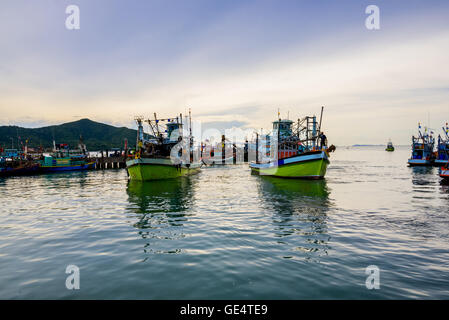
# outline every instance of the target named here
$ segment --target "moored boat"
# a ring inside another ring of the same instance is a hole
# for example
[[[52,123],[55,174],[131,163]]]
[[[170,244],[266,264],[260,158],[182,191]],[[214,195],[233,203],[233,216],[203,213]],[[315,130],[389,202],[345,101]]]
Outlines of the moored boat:
[[[447,164],[440,169],[440,177],[449,182],[449,161]]]
[[[446,127],[443,127],[444,136],[439,135],[438,139],[437,152],[436,158],[435,160],[435,164],[439,166],[449,162],[449,128],[448,123],[446,123]]]
[[[35,160],[33,155],[27,152],[28,149],[26,144],[24,150],[10,149],[6,149],[0,148],[0,177],[19,176],[27,175],[31,175],[41,172],[38,164]]]
[[[80,137],[79,149],[71,150],[67,144],[60,144],[56,145],[54,142],[54,147],[53,152],[49,155],[44,155],[42,160],[39,161],[39,165],[42,172],[49,173],[53,172],[74,171],[87,170],[95,168],[95,162],[88,159],[87,150]]]
[[[263,151],[260,159],[259,135],[256,136],[256,162],[251,162],[250,167],[253,173],[258,174],[285,178],[318,179],[324,178],[329,162],[329,150],[327,147],[327,138],[321,131],[321,118],[319,126],[316,120],[316,116],[310,117],[308,116],[303,119],[299,119],[295,124],[292,120],[279,119],[273,122],[273,130],[272,135],[266,135],[263,140],[267,142],[262,147]]]
[[[0,177],[16,176],[29,175],[36,174],[40,172],[40,169],[39,164],[32,161],[12,161],[8,162],[4,161],[6,162],[0,164]]]
[[[306,152],[298,155],[265,163],[251,163],[250,166],[253,172],[258,174],[265,175],[287,178],[318,179],[324,178],[328,166],[330,162],[328,155],[325,151],[316,151]]]
[[[428,133],[428,129],[426,127],[424,134],[421,131],[421,126],[419,123],[419,129],[418,127],[419,137],[412,136],[412,153],[411,157],[408,161],[409,166],[429,166],[433,165],[435,159],[435,155],[433,151],[434,149],[434,144],[435,140],[432,135],[432,132]]]
[[[147,181],[152,180],[170,179],[192,174],[198,172],[201,166],[197,152],[194,152],[193,143],[193,137],[191,131],[191,116],[189,115],[190,122],[189,127],[189,134],[183,133],[184,125],[182,121],[182,116],[165,119],[158,119],[154,114],[155,120],[147,120],[152,131],[152,136],[146,139],[143,129],[143,117],[135,118],[138,126],[136,153],[134,157],[126,162],[127,171],[131,180]],[[165,129],[160,127],[160,123],[165,123]]]

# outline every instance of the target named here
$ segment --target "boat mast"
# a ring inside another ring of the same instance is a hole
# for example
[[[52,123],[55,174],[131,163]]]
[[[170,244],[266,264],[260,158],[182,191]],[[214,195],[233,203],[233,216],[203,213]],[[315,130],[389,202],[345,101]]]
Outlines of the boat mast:
[[[158,125],[158,121],[157,118],[156,113],[154,113],[155,123],[156,128],[158,136],[158,138],[161,138],[161,136]]]
[[[281,122],[280,115],[280,110],[278,107],[278,119],[277,142],[277,159],[279,159],[279,155],[281,147],[280,138],[280,126]]]
[[[142,123],[143,117],[139,116],[135,118],[135,119],[138,125],[138,129],[136,143],[136,150],[140,149],[140,145],[139,142],[143,141],[143,127]]]
[[[190,160],[192,163],[193,159],[193,145],[192,128],[191,110],[189,107],[189,138]]]
[[[259,150],[259,135],[257,131],[256,134],[256,163],[259,163],[258,148]]]
[[[323,105],[321,109],[320,120],[319,125],[318,134],[321,134],[321,129],[322,119],[324,106]]]
[[[180,136],[183,136],[183,130],[180,129],[183,129],[183,126],[182,113],[180,113],[180,127],[178,129],[179,133],[180,131]]]

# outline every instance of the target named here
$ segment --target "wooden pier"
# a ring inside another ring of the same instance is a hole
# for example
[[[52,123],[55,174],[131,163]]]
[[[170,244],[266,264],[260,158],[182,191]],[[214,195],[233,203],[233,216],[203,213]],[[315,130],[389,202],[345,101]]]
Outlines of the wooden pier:
[[[102,169],[119,169],[126,168],[126,162],[125,157],[121,156],[117,157],[101,157],[93,158],[90,160],[95,162],[95,169],[99,170]]]

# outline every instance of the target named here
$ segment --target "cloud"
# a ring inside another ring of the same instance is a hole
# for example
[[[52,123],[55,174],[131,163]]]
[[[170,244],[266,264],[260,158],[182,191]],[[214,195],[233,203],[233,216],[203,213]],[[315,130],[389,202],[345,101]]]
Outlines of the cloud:
[[[70,33],[57,27],[58,8],[38,7],[36,26],[32,28],[15,20],[22,10],[11,10],[12,4],[0,16],[6,18],[0,22],[1,42],[6,49],[0,53],[0,106],[3,122],[48,122],[61,123],[79,115],[99,121],[130,126],[135,115],[150,115],[154,112],[166,116],[183,113],[190,107],[195,119],[222,129],[242,126],[269,129],[279,107],[282,117],[294,118],[319,113],[321,105],[326,106],[323,124],[330,142],[337,144],[381,143],[390,137],[397,143],[407,143],[418,121],[426,120],[429,112],[436,126],[448,120],[447,108],[449,81],[449,66],[447,59],[449,32],[437,10],[411,13],[404,8],[382,7],[381,31],[371,32],[364,30],[362,5],[353,6],[347,1],[328,12],[318,5],[289,2],[279,5],[255,2],[229,6],[220,11],[215,8],[204,9],[194,5],[185,14],[175,13],[157,3],[150,14],[154,21],[135,12],[138,8],[131,6],[126,21],[119,21],[121,6],[115,3],[105,7],[82,4],[82,33]]]

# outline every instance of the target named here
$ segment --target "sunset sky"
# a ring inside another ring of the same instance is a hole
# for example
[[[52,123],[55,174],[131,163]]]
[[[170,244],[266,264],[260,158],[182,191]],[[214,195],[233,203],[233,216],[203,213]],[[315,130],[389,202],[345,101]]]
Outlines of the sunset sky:
[[[135,127],[133,120],[136,115],[150,116],[156,112],[163,117],[182,113],[191,108],[195,120],[201,121],[205,127],[223,129],[231,127],[269,129],[280,108],[282,118],[294,119],[311,114],[319,115],[321,105],[325,106],[323,126],[330,143],[341,145],[360,143],[384,144],[390,138],[397,144],[409,144],[419,121],[437,130],[449,120],[449,1],[309,1],[289,0],[275,1],[185,0],[181,1],[127,0],[2,0],[0,8],[0,124],[36,127],[86,118],[119,126]],[[65,27],[66,7],[72,3],[80,7],[80,30],[69,30]],[[366,7],[372,3],[380,8],[380,30],[369,30],[365,27]]]

